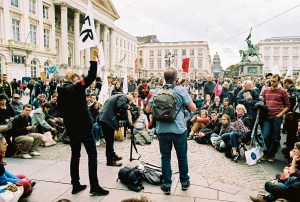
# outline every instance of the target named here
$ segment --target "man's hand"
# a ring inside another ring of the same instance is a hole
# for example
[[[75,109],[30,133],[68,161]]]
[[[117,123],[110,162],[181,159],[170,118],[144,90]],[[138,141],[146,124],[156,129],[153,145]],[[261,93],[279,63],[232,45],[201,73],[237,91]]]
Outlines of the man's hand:
[[[54,132],[57,130],[54,128],[49,129]]]
[[[91,61],[96,61],[97,63],[98,59],[97,61],[98,57],[98,53],[99,51],[97,46],[92,48]]]
[[[31,131],[35,128],[32,126],[28,126],[26,127],[27,131]]]

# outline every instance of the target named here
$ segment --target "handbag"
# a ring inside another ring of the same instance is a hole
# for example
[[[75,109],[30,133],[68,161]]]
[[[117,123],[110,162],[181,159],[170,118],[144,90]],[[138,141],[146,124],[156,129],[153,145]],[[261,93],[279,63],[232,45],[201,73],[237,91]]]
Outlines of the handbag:
[[[238,119],[236,122],[236,128],[237,132],[245,133],[250,131],[249,128],[246,127],[241,119]]]
[[[246,163],[248,165],[253,165],[257,163],[263,154],[263,152],[261,151],[262,150],[256,147],[253,148],[247,151],[245,151]]]
[[[124,127],[119,127],[119,129],[117,130],[115,130],[114,135],[115,140],[119,141],[123,141],[124,139]]]

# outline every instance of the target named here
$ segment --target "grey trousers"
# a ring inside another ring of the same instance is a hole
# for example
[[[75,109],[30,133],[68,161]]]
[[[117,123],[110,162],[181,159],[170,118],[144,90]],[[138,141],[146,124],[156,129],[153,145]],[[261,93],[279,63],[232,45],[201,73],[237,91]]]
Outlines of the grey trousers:
[[[24,154],[28,154],[26,153],[35,151],[40,144],[42,140],[43,135],[39,133],[31,133],[23,136],[19,136],[15,138],[15,142],[18,144],[21,143],[22,145],[20,149]]]

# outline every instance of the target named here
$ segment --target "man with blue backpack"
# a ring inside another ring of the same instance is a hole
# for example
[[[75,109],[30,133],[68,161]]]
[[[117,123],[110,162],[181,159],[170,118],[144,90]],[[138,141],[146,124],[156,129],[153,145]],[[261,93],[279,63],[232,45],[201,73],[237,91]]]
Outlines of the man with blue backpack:
[[[187,190],[190,185],[190,182],[188,174],[187,143],[187,127],[184,119],[183,108],[186,107],[191,111],[196,112],[196,107],[188,93],[182,86],[175,86],[177,76],[177,72],[176,68],[170,67],[164,71],[164,77],[166,84],[161,88],[155,90],[146,108],[147,113],[151,112],[156,121],[159,140],[160,149],[162,165],[162,177],[163,179],[161,188],[165,195],[170,195],[170,192],[172,183],[171,154],[172,147],[174,144],[178,160],[180,179],[183,191]]]

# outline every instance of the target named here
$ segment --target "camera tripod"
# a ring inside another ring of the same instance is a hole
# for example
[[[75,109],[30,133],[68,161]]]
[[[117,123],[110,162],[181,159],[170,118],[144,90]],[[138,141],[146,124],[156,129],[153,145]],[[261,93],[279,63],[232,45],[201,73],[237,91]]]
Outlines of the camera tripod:
[[[130,154],[130,161],[135,160],[139,160],[141,156],[138,152],[135,141],[135,135],[134,135],[132,126],[130,127],[131,133],[131,139],[130,137],[131,141]],[[136,152],[139,156],[137,158],[133,158],[132,155],[133,151],[133,147],[134,148]]]

